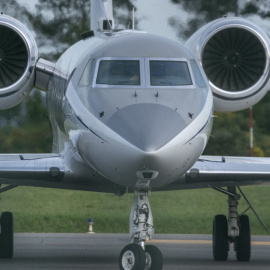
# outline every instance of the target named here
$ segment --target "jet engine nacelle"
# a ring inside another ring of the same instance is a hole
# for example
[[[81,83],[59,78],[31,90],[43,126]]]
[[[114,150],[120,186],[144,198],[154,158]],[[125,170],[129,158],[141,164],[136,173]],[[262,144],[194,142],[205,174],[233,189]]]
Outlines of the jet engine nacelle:
[[[34,80],[35,63],[36,63],[38,56],[38,49],[34,38],[32,34],[24,25],[14,18],[1,14],[0,17],[0,110],[13,107],[22,101],[33,88]]]
[[[187,42],[186,45],[195,55],[199,60],[209,80],[212,90],[214,98],[214,107],[215,111],[225,112],[242,110],[251,107],[262,99],[269,89],[269,54],[270,42],[268,36],[260,28],[250,21],[242,18],[223,18],[211,22],[206,25],[193,34]]]

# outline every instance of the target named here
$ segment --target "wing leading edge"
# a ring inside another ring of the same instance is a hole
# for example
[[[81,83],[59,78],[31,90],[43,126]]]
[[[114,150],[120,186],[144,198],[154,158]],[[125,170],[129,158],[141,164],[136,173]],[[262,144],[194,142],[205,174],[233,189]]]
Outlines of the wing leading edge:
[[[56,154],[4,154],[0,156],[0,184],[23,185],[39,186],[43,186],[40,182],[45,182],[58,183],[63,179],[65,171],[63,161],[60,155]]]
[[[204,188],[252,185],[270,184],[270,158],[246,157],[233,157],[211,156],[201,156],[200,158],[187,173],[169,185],[155,189],[152,191]],[[63,184],[64,177],[67,173],[63,159],[60,154],[6,154],[0,155],[0,184],[45,187],[66,188],[72,188]],[[78,180],[79,175],[72,175],[73,182],[72,189],[91,190],[94,188],[85,187],[89,182],[83,185]],[[88,179],[93,181],[93,179]]]
[[[211,156],[201,156],[200,158],[185,175],[178,179],[174,182],[158,190],[169,190],[190,189],[201,188],[224,187],[233,186],[256,185],[270,184],[270,158],[248,157],[233,157]]]
[[[28,186],[77,190],[103,192],[119,194],[120,192],[122,195],[126,188],[114,184],[95,171],[84,164],[81,160],[77,160],[75,156],[69,156],[63,157],[61,154],[49,153],[47,154],[0,154],[0,184],[14,186]]]

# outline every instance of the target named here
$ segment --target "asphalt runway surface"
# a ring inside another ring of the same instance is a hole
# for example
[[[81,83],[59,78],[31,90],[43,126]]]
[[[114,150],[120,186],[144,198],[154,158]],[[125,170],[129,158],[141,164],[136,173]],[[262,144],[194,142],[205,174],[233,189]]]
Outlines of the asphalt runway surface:
[[[105,270],[108,269],[119,269],[118,264],[118,257],[123,247],[129,243],[129,235],[125,234],[53,234],[49,233],[45,234],[34,234],[25,233],[21,234],[15,234],[14,245],[15,243],[14,259],[0,259],[0,270],[18,269],[20,270],[39,269],[97,269]],[[164,256],[164,265],[163,270],[176,269],[205,269],[209,270],[214,269],[224,270],[225,269],[236,270],[243,269],[247,270],[254,269],[270,269],[270,236],[260,236],[252,237],[252,254],[250,262],[238,262],[235,256],[235,252],[231,251],[227,262],[215,262],[212,257],[212,243],[210,235],[155,235],[155,239],[150,243],[159,247]]]

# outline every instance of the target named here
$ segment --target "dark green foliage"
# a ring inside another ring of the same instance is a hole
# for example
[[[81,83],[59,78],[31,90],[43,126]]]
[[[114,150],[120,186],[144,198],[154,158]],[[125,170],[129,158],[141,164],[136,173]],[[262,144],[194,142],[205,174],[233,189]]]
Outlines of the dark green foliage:
[[[3,1],[0,4],[0,10],[6,14],[14,17],[26,24],[29,28],[35,32],[38,46],[41,52],[40,56],[51,61],[56,61],[59,56],[70,46],[81,39],[80,34],[89,30],[90,26],[90,0],[74,0],[70,1],[62,0],[53,1],[39,0],[35,7],[35,12],[31,13],[29,7],[21,5],[15,0]],[[45,101],[45,96],[36,91],[24,100],[23,103],[9,110],[0,111],[0,153],[21,153],[50,152],[52,143],[52,131],[47,116],[47,111]],[[129,17],[122,16],[119,21],[127,26],[127,22],[131,17],[132,4],[130,1],[114,0],[115,7],[123,7],[129,10]],[[46,52],[43,51],[46,47]]]
[[[29,18],[31,22],[35,27],[35,30],[39,37],[39,47],[46,46],[52,47],[52,53],[50,53],[50,60],[55,60],[71,45],[80,40],[80,34],[89,30],[90,24],[89,16],[90,12],[90,1],[81,0],[71,1],[61,0],[55,1],[39,0],[38,4],[36,4],[36,13],[34,16],[29,13]],[[48,55],[45,56],[48,60]]]
[[[183,9],[192,14],[191,19],[187,23],[187,25],[179,22],[179,18],[172,17],[169,21],[170,25],[178,29],[179,37],[186,39],[192,35],[198,29],[208,22],[221,17],[228,14],[228,13],[236,15],[238,8],[238,0],[221,0],[217,2],[216,0],[195,0],[191,1],[187,0],[172,0],[173,3],[181,5]]]
[[[37,15],[28,14],[29,19],[35,27],[35,31],[39,36],[39,46],[52,46],[53,48],[50,58],[51,60],[56,59],[71,45],[81,39],[81,34],[89,30],[90,26],[90,0],[71,0],[73,1],[60,0],[54,1],[40,0],[36,5]],[[132,5],[130,1],[116,0],[114,2],[114,7],[120,7],[126,9],[130,12],[132,9]],[[117,20],[122,23],[128,19],[122,16]],[[48,59],[48,55],[46,53],[46,59]],[[131,14],[127,17],[131,18]]]
[[[249,112],[245,111],[241,113],[233,113],[219,114],[215,113],[216,117],[214,121],[213,131],[206,149],[205,148],[204,154],[211,155],[230,155],[249,156]]]
[[[258,11],[258,7],[252,3],[251,2],[247,4],[242,12],[242,14],[256,14]]]
[[[246,156],[250,155],[249,141],[250,137],[249,128],[249,110],[239,111],[241,112],[227,113],[215,113],[216,117],[214,120],[212,135],[204,152],[204,154],[211,155],[225,155]],[[270,96],[268,93],[262,101],[261,101],[253,107],[254,131],[254,156],[270,156],[270,126],[269,122],[270,106]]]
[[[88,228],[87,220],[91,217],[95,220],[94,231],[99,232],[128,232],[128,217],[133,198],[131,194],[118,198],[111,194],[106,194],[56,190],[22,187],[2,194],[1,211],[6,210],[13,211],[16,217],[15,232],[86,232]],[[39,0],[36,11],[31,13],[27,6],[23,7],[14,0],[0,2],[0,10],[20,20],[36,32],[38,45],[41,49],[48,45],[53,52],[47,54],[43,53],[44,58],[54,61],[69,46],[80,39],[80,33],[89,30],[89,1],[77,0],[78,1],[55,0],[51,1]],[[211,222],[214,214],[226,214],[227,204],[227,198],[212,190],[192,190],[169,192],[153,193],[150,199],[157,233],[211,233]],[[10,110],[0,111],[0,153],[50,152],[52,143],[52,133],[47,117],[44,96],[35,89],[27,99],[20,105]],[[220,114],[214,120],[213,136],[210,140],[204,154],[229,155],[249,155],[249,110],[241,112]],[[228,13],[239,15],[238,1],[224,0],[220,1],[198,0],[193,1],[185,0],[173,0],[174,4],[179,4],[190,13],[194,12],[194,16],[187,26],[180,25],[177,18],[171,18],[170,23],[187,37],[208,21],[222,16]],[[270,126],[269,122],[270,108],[270,93],[261,102],[254,107],[255,155],[263,156],[270,156]],[[266,224],[270,224],[268,203],[269,191],[263,187],[247,187],[247,194],[255,208],[259,210]],[[114,0],[115,6],[128,10],[127,15],[119,17],[117,22],[126,25],[131,18],[132,4],[130,0]],[[264,17],[268,16],[267,9],[259,9],[261,1],[246,1],[247,5],[240,13],[247,14],[255,12]],[[254,234],[263,234],[264,231],[250,211],[251,222]],[[248,208],[242,199],[239,206],[239,213]]]
[[[47,112],[44,100],[40,92],[34,91],[21,105],[16,107],[13,109],[5,111],[0,111],[2,122],[0,130],[0,153],[42,153],[51,152],[52,138],[52,132],[47,116]],[[6,118],[2,116],[2,112],[9,112]]]
[[[171,0],[174,4],[179,5],[186,11],[190,14],[190,19],[186,22],[181,21],[176,17],[172,17],[168,20],[170,25],[178,30],[178,36],[185,40],[189,38],[194,32],[207,23],[215,19],[217,19],[227,15],[232,16],[245,16],[255,14],[259,15],[263,18],[270,17],[270,4],[268,1],[260,0],[243,1],[231,0],[222,0],[218,1],[214,0]]]
[[[189,37],[197,30],[208,22],[226,15],[235,16],[244,16],[252,14],[256,14],[262,17],[269,17],[270,3],[262,0],[257,0],[242,2],[235,0],[223,0],[219,1],[211,0],[196,0],[192,1],[186,0],[171,0],[174,4],[182,6],[181,8],[190,13],[189,20],[185,22],[180,21],[179,18],[173,17],[169,18],[169,24],[173,27],[177,29],[179,37],[185,40]],[[218,117],[214,119],[214,124],[212,134],[204,154],[213,155],[229,155],[248,156],[250,152],[249,149],[249,110],[245,110],[241,112],[217,114]],[[270,152],[270,127],[269,123],[270,105],[270,96],[269,94],[253,108],[254,112],[254,156],[269,156]]]
[[[269,1],[261,0],[255,0],[251,1],[246,1],[244,8],[241,10],[241,14],[244,15],[256,14],[264,18],[270,17],[270,5]]]
[[[0,10],[20,20],[36,33],[37,42],[43,57],[49,60],[56,61],[57,57],[67,48],[80,39],[80,33],[89,30],[90,0],[76,0],[69,1],[61,0],[53,1],[39,0],[35,8],[35,12],[30,12],[29,6],[22,6],[14,0],[0,2]],[[41,95],[38,91],[34,91],[22,104],[10,110],[0,111],[0,138],[1,142],[0,153],[37,152],[50,152],[52,142],[52,133],[46,114],[45,95]],[[241,10],[237,0],[222,0],[217,2],[213,0],[197,0],[193,1],[183,0],[172,0],[176,5],[180,5],[193,16],[187,25],[180,25],[177,18],[170,18],[170,24],[177,28],[180,34],[186,38],[204,24],[209,21],[227,14],[238,15],[256,13],[263,17],[267,17],[270,4],[259,0],[242,3]],[[204,154],[215,155],[249,155],[249,109],[241,112],[222,114],[218,114],[218,118],[214,118],[214,125],[211,138]],[[254,107],[254,132],[255,156],[270,156],[270,126],[268,122],[270,111],[270,95],[267,95],[261,102]],[[115,16],[118,24],[127,25],[131,17],[133,5],[131,1],[114,0]],[[126,9],[126,15],[117,16],[117,8]],[[47,48],[45,54],[43,47]]]

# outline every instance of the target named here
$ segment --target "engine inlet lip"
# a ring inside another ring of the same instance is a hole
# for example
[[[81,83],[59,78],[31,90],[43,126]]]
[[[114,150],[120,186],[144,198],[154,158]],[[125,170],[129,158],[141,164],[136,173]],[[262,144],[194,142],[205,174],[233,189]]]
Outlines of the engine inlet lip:
[[[261,76],[257,82],[249,88],[239,91],[229,91],[218,87],[209,80],[210,85],[214,96],[224,99],[234,99],[232,100],[242,99],[254,95],[261,90],[265,86],[265,82],[269,77],[269,62],[270,54],[269,50],[270,46],[268,43],[269,38],[254,24],[252,22],[239,18],[226,18],[214,23],[208,28],[200,38],[198,44],[197,50],[200,52],[199,56],[199,60],[202,65],[202,58],[205,47],[210,39],[215,35],[221,31],[226,29],[235,28],[243,29],[249,32],[255,36],[260,42],[264,49],[265,53],[265,64],[264,69]]]
[[[8,28],[16,33],[22,40],[26,48],[27,52],[27,61],[24,72],[23,72],[18,80],[11,84],[5,87],[0,88],[0,94],[3,98],[3,96],[8,96],[11,94],[22,91],[23,87],[25,83],[29,78],[33,78],[35,68],[35,64],[38,58],[38,51],[37,47],[36,42],[31,36],[31,32],[21,23],[15,19],[9,16],[5,15],[0,15],[0,26]]]
[[[29,71],[30,63],[30,54],[29,45],[23,34],[21,33],[20,29],[17,28],[10,24],[1,22],[0,25],[1,26],[3,26],[9,29],[19,35],[19,36],[22,40],[26,48],[27,52],[27,62],[23,72],[18,80],[7,86],[2,88],[0,88],[0,91],[1,95],[5,94],[6,92],[10,92],[14,85],[20,84],[20,82],[24,80],[24,78]],[[3,50],[0,49],[0,60],[2,61],[5,59],[2,59],[1,55],[4,57],[5,57],[4,52]],[[13,90],[12,93],[19,91],[19,88],[17,91]],[[1,54],[1,51],[3,52]]]

